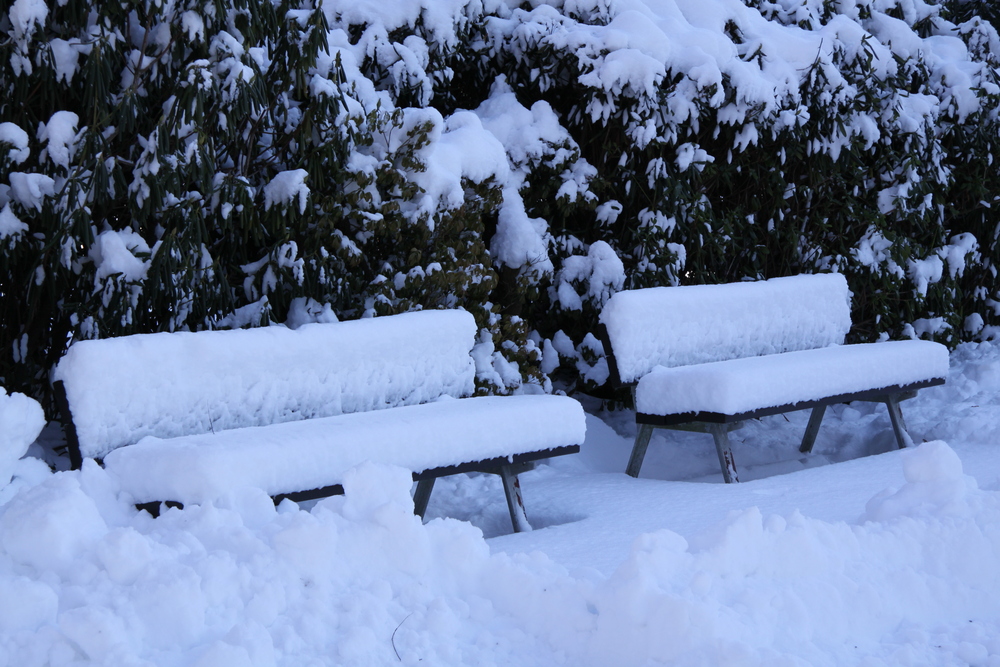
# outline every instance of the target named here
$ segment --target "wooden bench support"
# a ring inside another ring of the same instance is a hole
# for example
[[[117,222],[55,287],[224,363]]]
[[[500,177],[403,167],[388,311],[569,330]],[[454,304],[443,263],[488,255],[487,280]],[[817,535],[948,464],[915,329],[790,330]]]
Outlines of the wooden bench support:
[[[800,448],[800,453],[810,453],[813,449],[818,432],[827,407],[826,405],[817,405],[812,409],[805,433]]]
[[[723,476],[725,483],[738,483],[739,481],[731,446],[728,438],[729,424],[706,424],[706,429],[712,434],[716,447]]]
[[[499,473],[501,477],[511,519],[512,526],[515,532],[528,532],[533,530],[526,516],[519,480],[511,465],[505,464],[500,467]]]
[[[907,432],[899,404],[900,396],[896,394],[891,394],[886,397],[885,402],[889,413],[890,419],[897,443],[899,449],[903,449],[915,445]]]
[[[429,478],[418,481],[416,489],[413,496],[414,506],[414,514],[422,518],[423,520],[435,482],[435,478]]]
[[[504,464],[490,471],[501,477],[514,532],[527,532],[532,530],[532,526],[528,523],[517,471],[530,470],[533,462],[517,464]],[[272,499],[277,506],[284,498],[300,502],[319,499],[335,495],[343,495],[344,489],[340,484],[321,489],[277,495]],[[414,515],[424,518],[436,478],[429,477],[418,480],[413,498],[414,504]],[[161,513],[163,506],[183,509],[183,504],[173,501],[154,501],[135,505],[137,509],[148,511],[155,519]]]
[[[890,419],[897,444],[900,449],[913,446],[912,438],[908,435],[900,407],[900,402],[915,397],[917,393],[916,391],[901,391],[884,395],[879,400],[887,406]],[[806,454],[812,452],[821,422],[825,413],[826,405],[818,405],[813,408],[799,451]]]
[[[907,432],[900,408],[900,402],[915,397],[919,388],[942,384],[944,380],[933,380],[904,387],[896,387],[833,397],[824,400],[771,408],[735,415],[727,415],[716,413],[702,413],[670,416],[638,415],[645,422],[639,422],[637,434],[626,472],[631,476],[638,477],[654,428],[710,433],[715,442],[724,479],[728,483],[738,482],[738,476],[730,443],[728,437],[728,432],[742,427],[746,420],[810,408],[811,412],[799,451],[806,454],[812,451],[828,405],[858,401],[883,403],[887,406],[897,444],[900,449],[913,446],[913,441]]]
[[[638,430],[630,458],[626,469],[626,473],[634,478],[638,477],[652,434],[654,426],[649,424],[638,424]]]
[[[527,519],[518,475],[533,469],[538,461],[557,456],[579,452],[579,445],[570,445],[491,459],[431,469],[413,474],[413,479],[417,484],[413,497],[415,514],[424,518],[436,479],[440,477],[470,472],[496,474],[501,477],[514,532],[525,532],[533,529]],[[276,506],[285,498],[299,502],[323,498],[344,493],[343,485],[336,484],[318,489],[280,494],[273,497]],[[145,503],[137,509],[146,509],[156,517],[160,503]],[[184,507],[178,503],[170,502],[169,506]]]
[[[743,421],[718,423],[701,421],[676,424],[652,424],[640,423],[626,472],[633,477],[638,477],[654,428],[663,428],[672,430],[705,433],[712,434],[716,446],[724,479],[727,483],[738,482],[738,476],[732,451],[727,432],[742,428]]]
[[[482,471],[497,474],[501,478],[514,532],[525,532],[533,530],[527,519],[518,474],[533,467],[533,460],[518,464],[505,463]],[[426,512],[436,477],[419,479],[413,496],[414,504],[414,514],[423,518]]]

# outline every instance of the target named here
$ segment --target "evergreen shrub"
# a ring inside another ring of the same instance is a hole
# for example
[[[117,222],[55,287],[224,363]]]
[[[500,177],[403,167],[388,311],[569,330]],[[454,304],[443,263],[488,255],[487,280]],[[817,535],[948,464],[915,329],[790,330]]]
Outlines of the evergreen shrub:
[[[1000,14],[985,0],[706,0],[645,5],[607,0],[424,0],[398,4],[359,0],[114,0],[0,1],[0,312],[0,383],[49,402],[48,372],[72,340],[137,333],[328,321],[426,308],[466,306],[482,328],[474,353],[480,392],[574,390],[606,394],[607,366],[595,334],[597,316],[609,294],[624,288],[758,279],[804,272],[841,271],[854,292],[854,341],[919,335],[949,343],[996,338],[1000,332],[998,138],[1000,134]]]

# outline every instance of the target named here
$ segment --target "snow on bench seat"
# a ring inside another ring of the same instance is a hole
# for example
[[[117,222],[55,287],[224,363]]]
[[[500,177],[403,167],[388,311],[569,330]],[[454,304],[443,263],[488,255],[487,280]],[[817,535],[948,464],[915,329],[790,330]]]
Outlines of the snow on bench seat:
[[[640,379],[635,392],[636,409],[641,414],[666,416],[687,413],[712,413],[734,415],[884,388],[904,386],[947,377],[949,361],[948,351],[944,346],[927,341],[912,340],[830,347],[670,368],[658,366]]]
[[[123,487],[139,504],[159,499],[198,504],[216,500],[243,486],[258,487],[273,497],[289,491],[315,489],[340,483],[344,472],[365,461],[394,464],[417,472],[442,467],[579,444],[584,440],[585,419],[580,402],[564,396],[533,395],[452,399],[376,412],[366,412],[165,440],[148,436],[137,444],[112,451],[104,460],[106,469],[120,479]]]

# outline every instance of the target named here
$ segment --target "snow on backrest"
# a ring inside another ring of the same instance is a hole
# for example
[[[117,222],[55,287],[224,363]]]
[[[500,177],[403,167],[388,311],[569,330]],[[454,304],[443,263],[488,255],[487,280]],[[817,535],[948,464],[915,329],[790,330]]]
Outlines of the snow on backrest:
[[[294,330],[277,326],[243,330],[145,334],[74,343],[60,362],[53,377],[64,383],[83,457],[98,457],[150,434],[164,438],[427,402],[444,395],[462,397],[474,391],[474,362],[470,354],[478,330],[471,314],[462,310],[412,312],[400,315],[326,324],[309,324]]]
[[[814,274],[728,284],[649,288],[618,292],[604,306],[600,319],[607,329],[621,381],[626,384],[634,382],[658,365],[670,367],[830,346],[842,343],[850,327],[850,295],[845,278],[839,274]]]

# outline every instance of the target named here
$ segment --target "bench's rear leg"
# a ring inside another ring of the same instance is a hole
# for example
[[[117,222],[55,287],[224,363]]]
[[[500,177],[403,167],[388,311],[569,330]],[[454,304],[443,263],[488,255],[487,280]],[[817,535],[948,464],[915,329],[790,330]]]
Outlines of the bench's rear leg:
[[[414,514],[422,518],[424,517],[435,481],[435,477],[417,481],[417,487],[414,493],[413,502],[414,500]]]
[[[502,480],[514,532],[527,532],[533,530],[526,515],[518,477],[509,464],[505,464],[500,467],[499,473]]]
[[[726,424],[711,424],[706,424],[706,428],[713,436],[716,446],[725,483],[735,483],[739,482],[738,475],[728,436],[728,428]]]
[[[813,449],[818,432],[826,409],[826,405],[818,405],[812,410],[800,448],[800,453],[810,453]]]
[[[914,444],[907,432],[899,404],[900,397],[894,394],[886,397],[885,402],[887,406],[894,433],[896,438],[897,444],[900,449],[913,446]]]
[[[63,381],[56,381],[53,385],[56,404],[60,411],[62,424],[69,455],[71,468],[76,471],[82,469],[82,455],[76,430]]]
[[[638,477],[654,427],[648,424],[639,424],[637,433],[631,455],[627,466],[626,473],[633,477]]]

